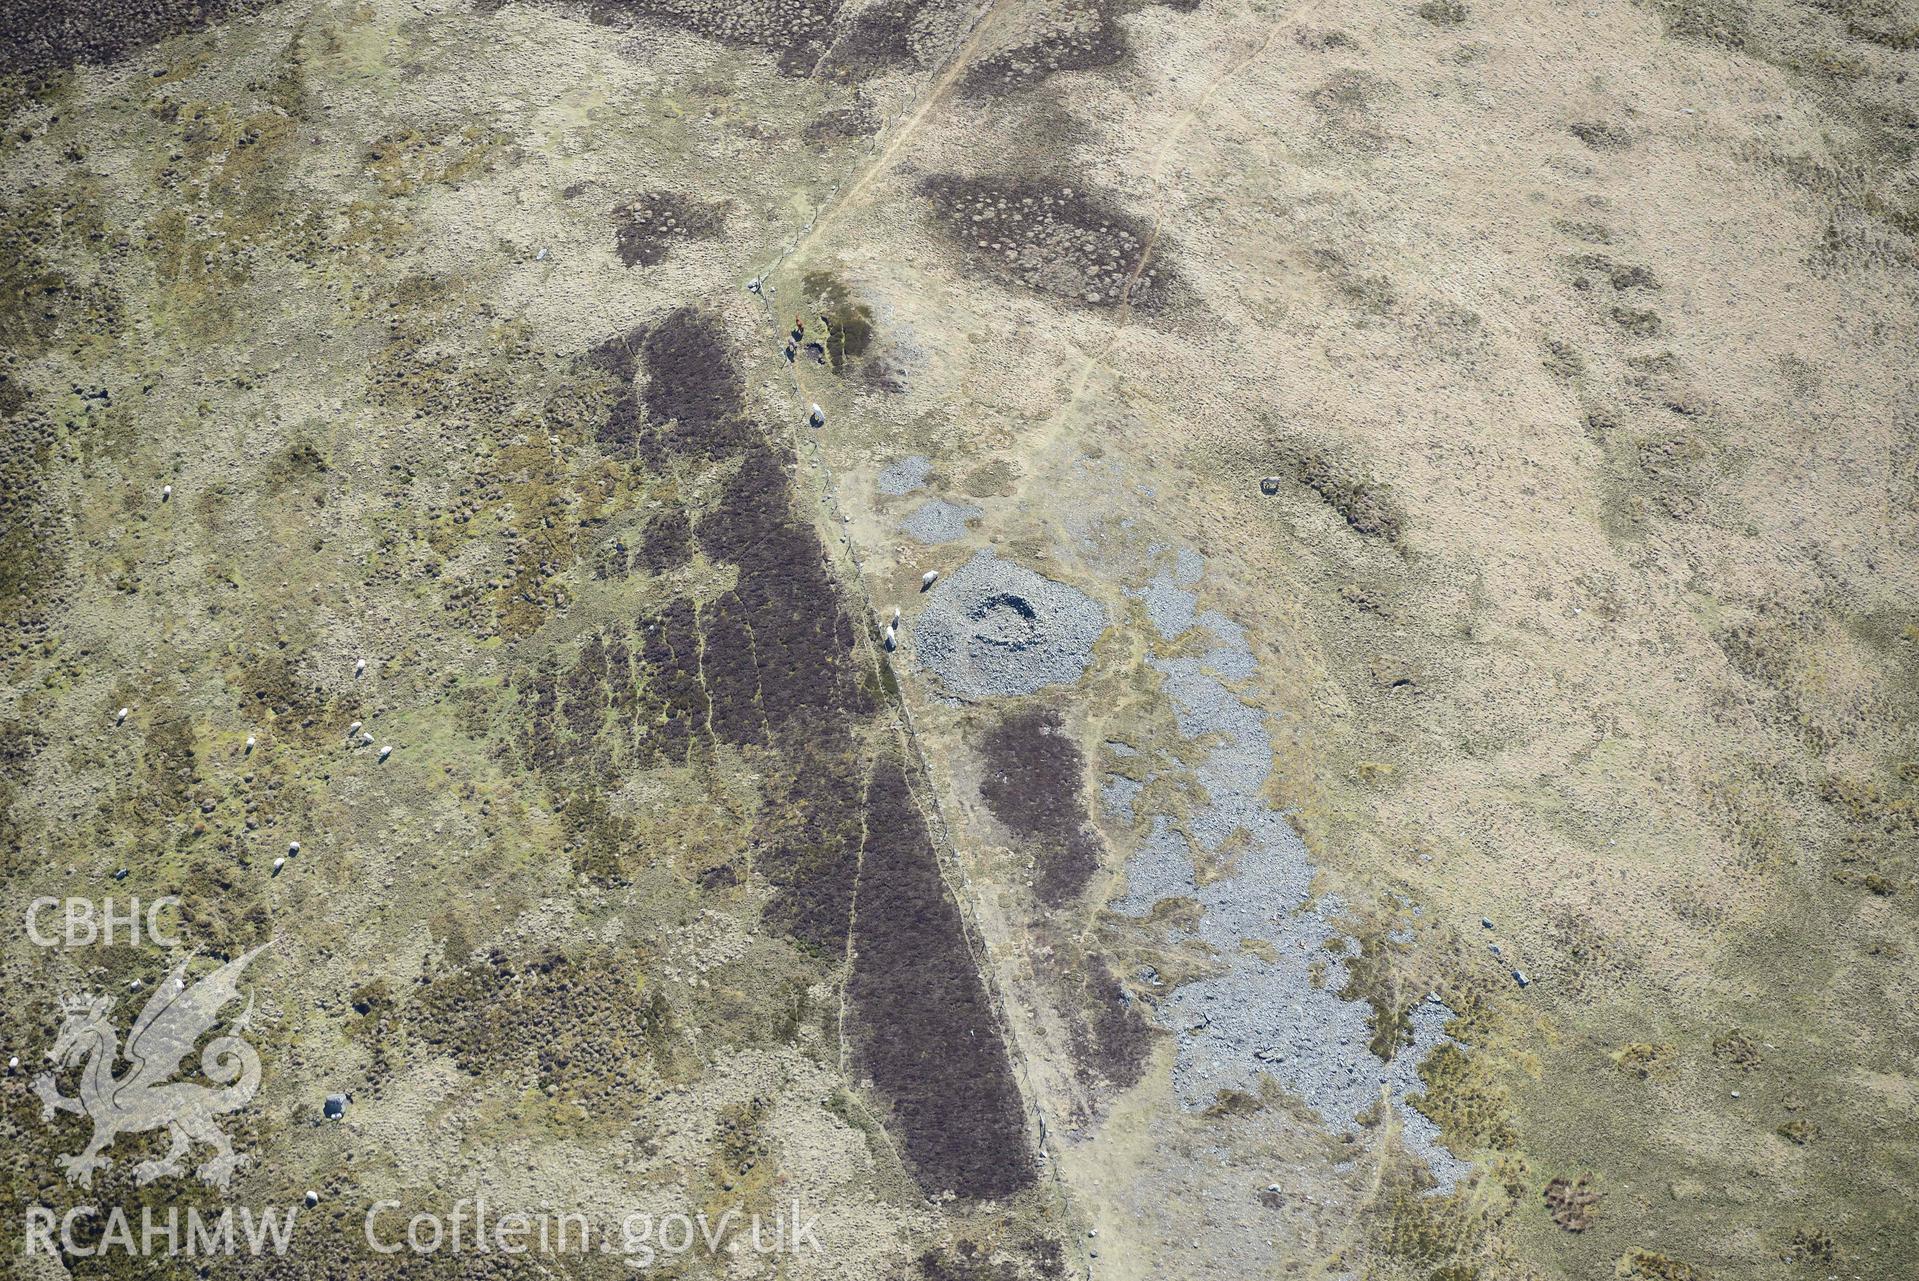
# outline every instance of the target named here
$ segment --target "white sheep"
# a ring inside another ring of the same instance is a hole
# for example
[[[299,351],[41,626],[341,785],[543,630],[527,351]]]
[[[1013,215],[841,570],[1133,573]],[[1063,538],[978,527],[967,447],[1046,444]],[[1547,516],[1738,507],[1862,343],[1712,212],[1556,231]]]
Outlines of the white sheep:
[[[383,762],[389,757],[393,750],[392,745],[382,745],[378,754],[378,760]]]
[[[362,658],[356,661],[354,672],[356,678],[360,677],[366,669],[367,665],[365,658]]]
[[[130,708],[122,706],[117,712],[114,719],[116,725],[123,724],[130,714]]]
[[[921,591],[923,592],[929,589],[937,580],[939,576],[939,570],[929,570],[922,576],[921,583]]]

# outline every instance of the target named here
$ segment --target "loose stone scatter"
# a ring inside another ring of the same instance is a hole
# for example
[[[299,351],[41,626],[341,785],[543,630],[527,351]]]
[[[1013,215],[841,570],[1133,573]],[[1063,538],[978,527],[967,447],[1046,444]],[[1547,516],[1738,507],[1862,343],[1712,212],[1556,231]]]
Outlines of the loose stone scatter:
[[[1432,996],[1409,1012],[1411,1041],[1384,1063],[1371,1051],[1370,1005],[1338,996],[1349,979],[1342,956],[1325,945],[1342,934],[1335,922],[1343,904],[1323,895],[1307,910],[1314,868],[1301,837],[1261,796],[1274,754],[1265,712],[1241,700],[1226,683],[1253,677],[1257,666],[1241,628],[1223,615],[1198,609],[1195,591],[1204,563],[1197,554],[1184,550],[1137,593],[1162,640],[1177,640],[1197,628],[1211,634],[1212,648],[1199,656],[1147,660],[1161,675],[1182,736],[1212,745],[1193,772],[1208,800],[1185,819],[1185,829],[1210,857],[1222,861],[1230,842],[1239,841],[1231,875],[1200,885],[1192,848],[1169,814],[1138,815],[1149,825],[1126,865],[1127,892],[1110,905],[1128,916],[1144,916],[1162,899],[1191,899],[1203,909],[1195,928],[1179,937],[1196,937],[1214,950],[1225,969],[1176,988],[1157,1005],[1159,1021],[1180,1038],[1173,1084],[1183,1107],[1209,1107],[1223,1089],[1252,1089],[1263,1073],[1312,1107],[1334,1128],[1351,1125],[1386,1090],[1401,1114],[1404,1140],[1449,1190],[1470,1168],[1438,1143],[1437,1125],[1405,1104],[1408,1096],[1422,1091],[1417,1065],[1448,1039],[1444,1030],[1454,1011]],[[1105,801],[1110,812],[1131,820],[1143,786],[1114,777],[1108,780]],[[1319,984],[1311,976],[1315,962],[1325,968]]]
[[[982,550],[942,583],[914,625],[912,650],[917,664],[937,678],[948,691],[966,698],[1028,694],[1049,685],[1073,683],[1084,673],[1095,641],[1109,623],[1104,608],[1079,591]]]
[[[897,497],[905,495],[924,486],[931,469],[931,461],[922,455],[910,455],[891,464],[879,473],[875,486],[882,495]]]

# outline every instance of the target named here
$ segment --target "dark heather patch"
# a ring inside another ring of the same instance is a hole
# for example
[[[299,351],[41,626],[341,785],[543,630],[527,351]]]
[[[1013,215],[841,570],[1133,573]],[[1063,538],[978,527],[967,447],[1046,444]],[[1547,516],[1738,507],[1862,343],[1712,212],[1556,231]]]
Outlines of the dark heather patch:
[[[1099,845],[1084,805],[1082,783],[1084,762],[1082,754],[1063,727],[1058,714],[1050,709],[1032,709],[1011,713],[988,732],[983,742],[984,772],[980,791],[990,811],[1017,839],[1033,844],[1038,870],[1035,890],[1046,905],[1056,907],[1076,896],[1099,865]]]
[[[589,20],[602,25],[628,25],[644,19],[662,22],[729,46],[764,49],[778,53],[781,73],[802,76],[811,72],[825,51],[840,7],[839,0],[707,0],[589,0],[585,7]]]
[[[917,1259],[917,1274],[920,1281],[1020,1281],[1025,1274],[1013,1260],[995,1257],[993,1252],[970,1240],[962,1239],[952,1245],[922,1252]]]
[[[934,226],[981,274],[1004,285],[1030,290],[1064,305],[1089,308],[1129,307],[1151,315],[1167,308],[1175,277],[1148,250],[1149,226],[1069,180],[991,176],[971,177],[949,174],[925,178],[919,192],[929,199]]]
[[[961,80],[961,91],[970,98],[984,98],[1034,86],[1058,72],[1096,70],[1119,64],[1129,52],[1129,45],[1117,20],[1121,8],[1110,0],[1070,4],[1053,26],[1029,42],[991,54],[977,62]]]
[[[1661,286],[1651,269],[1643,265],[1625,265],[1610,274],[1610,284],[1615,291],[1623,291],[1633,289],[1660,290]]]
[[[765,919],[813,952],[837,956],[845,946],[859,842],[861,765],[852,726],[878,706],[859,676],[854,633],[815,529],[793,511],[788,449],[744,415],[744,386],[717,318],[688,308],[593,349],[583,364],[610,380],[608,418],[599,435],[611,453],[658,471],[732,463],[737,468],[715,507],[694,521],[677,506],[652,512],[633,565],[658,574],[687,561],[695,544],[715,565],[736,569],[734,589],[698,605],[683,597],[636,621],[629,636],[590,638],[568,671],[549,664],[521,683],[527,760],[560,786],[608,783],[626,768],[695,761],[721,743],[766,754],[760,823],[754,834],[755,866],[775,887]]]
[[[1065,1272],[1062,1246],[1059,1240],[1049,1237],[1037,1236],[1026,1242],[1025,1251],[1040,1278],[1055,1278],[1063,1276]]]
[[[725,201],[707,202],[675,192],[656,191],[636,197],[615,208],[616,251],[622,263],[628,267],[656,265],[666,259],[671,244],[691,240],[713,240],[722,233],[729,205]]]
[[[643,617],[637,622],[641,645],[635,671],[637,689],[635,715],[627,724],[637,735],[640,758],[683,764],[690,760],[695,739],[704,736],[708,701],[700,678],[699,657],[700,639],[695,627],[694,606],[684,597],[673,599],[657,616]]]
[[[691,556],[691,527],[685,510],[677,505],[662,509],[649,521],[634,563],[655,575],[667,573],[688,563]]]
[[[565,697],[560,709],[565,729],[574,738],[584,740],[597,736],[605,724],[612,700],[612,692],[629,679],[630,666],[624,645],[617,641],[610,647],[605,635],[592,635],[583,643],[578,661],[568,682]]]
[[[1290,459],[1297,479],[1312,490],[1356,532],[1364,537],[1398,543],[1403,535],[1405,516],[1388,489],[1363,476],[1356,475],[1322,452],[1301,449]]]
[[[1631,133],[1621,126],[1608,122],[1582,121],[1568,125],[1568,131],[1590,148],[1601,151],[1629,149],[1633,140]]]
[[[584,14],[599,25],[634,25],[646,21],[661,22],[732,47],[762,49],[776,53],[781,74],[799,76],[823,76],[844,81],[860,80],[897,66],[922,64],[920,50],[929,33],[927,20],[941,0],[883,0],[850,13],[840,0],[602,0],[557,1],[557,7]],[[503,6],[504,0],[482,0],[478,12],[493,13]]]
[[[732,47],[768,50],[776,55],[781,74],[858,81],[897,66],[924,65],[921,50],[934,35],[929,20],[944,0],[884,0],[850,12],[842,0],[636,0],[549,0],[553,7],[580,14],[597,24],[631,26],[650,21],[664,23]],[[476,0],[475,11],[489,16],[505,6],[506,0]]]
[[[678,597],[624,631],[588,637],[571,663],[548,661],[518,683],[527,759],[564,795],[577,868],[604,881],[616,880],[631,831],[606,814],[601,794],[631,766],[694,761],[723,744],[746,752],[763,777],[750,868],[773,887],[763,920],[825,963],[835,963],[858,934],[847,999],[864,1069],[891,1107],[891,1122],[922,1186],[975,1198],[1001,1197],[1030,1184],[1036,1176],[1016,1084],[955,903],[947,896],[928,831],[897,762],[880,766],[863,795],[859,724],[879,707],[855,660],[857,636],[812,523],[794,511],[788,447],[745,415],[744,386],[716,317],[684,309],[597,348],[582,363],[608,381],[608,420],[599,433],[609,453],[656,472],[730,464],[734,470],[716,504],[680,528],[666,513],[654,514],[666,564],[690,540],[709,561],[735,570],[735,588],[705,603]]]
[[[845,141],[869,137],[878,130],[878,122],[869,107],[862,102],[850,107],[838,108],[824,112],[809,122],[802,131],[802,138],[809,146],[823,148]]]
[[[647,332],[644,326],[623,334],[610,337],[590,349],[581,359],[581,365],[604,375],[616,385],[632,383],[637,369],[637,354]]]
[[[837,585],[826,568],[823,548],[813,527],[796,519],[791,510],[785,451],[768,447],[746,456],[714,511],[703,516],[695,529],[700,548],[710,560],[739,567],[729,619],[745,629],[751,642],[723,660],[741,667],[740,675],[728,680],[728,691],[741,691],[756,683],[764,719],[776,731],[802,729],[837,714],[868,715],[874,710],[873,700],[863,689],[850,653],[853,637],[850,623],[838,605]]]
[[[1088,956],[1080,968],[1080,1010],[1069,1031],[1069,1045],[1078,1075],[1089,1087],[1116,1086],[1124,1090],[1141,1080],[1149,1052],[1151,1030],[1141,1011],[1103,958]]]
[[[169,36],[205,28],[226,19],[267,9],[271,0],[0,0],[0,75],[30,74],[82,65],[109,64]]]
[[[1031,40],[981,58],[960,81],[963,94],[976,100],[1018,91],[1040,84],[1059,72],[1102,70],[1125,62],[1132,50],[1118,19],[1128,13],[1155,6],[1151,0],[1067,0],[1050,25]],[[1161,6],[1181,13],[1196,11],[1200,0],[1164,0]]]
[[[932,1197],[949,1190],[966,1199],[1001,1199],[1031,1184],[1035,1176],[1018,1089],[956,906],[947,893],[925,822],[898,762],[885,759],[875,769],[867,790],[863,852],[853,933],[855,961],[847,989],[861,1068],[890,1106],[890,1120],[921,1188]]]
[[[711,741],[705,726],[709,704],[700,671],[698,634],[692,602],[675,598],[657,614],[639,617],[631,633],[616,628],[587,637],[573,663],[564,667],[551,658],[516,680],[519,709],[527,728],[521,746],[522,761],[557,785],[575,786],[609,781],[626,769],[686,763]]]
[[[850,735],[837,723],[824,736],[796,738],[784,746],[777,775],[767,792],[780,800],[768,806],[754,835],[755,867],[776,888],[762,918],[820,956],[837,961],[844,952],[851,919],[864,816],[859,786],[861,767]]]
[[[917,42],[921,18],[928,7],[924,0],[883,0],[856,13],[833,40],[820,66],[821,73],[833,78],[845,80],[864,79],[894,66],[918,64]]]
[[[639,347],[648,377],[642,399],[668,453],[703,461],[712,461],[742,453],[763,454],[773,448],[766,436],[743,417],[744,384],[717,318],[691,309],[680,309],[649,330]],[[792,517],[782,509],[781,516],[790,522]]]
[[[562,763],[563,747],[557,732],[558,685],[557,662],[548,657],[530,671],[517,674],[515,680],[518,709],[527,726],[527,732],[521,739],[521,757],[527,768],[541,772],[557,770]]]
[[[581,363],[588,370],[602,374],[614,384],[614,395],[605,419],[596,433],[596,439],[609,457],[622,460],[640,459],[656,469],[664,462],[658,442],[644,420],[636,382],[637,354],[646,336],[645,329],[636,329],[627,334],[607,339],[587,353]]]
[[[712,699],[711,730],[719,740],[742,746],[772,746],[771,728],[762,707],[758,665],[752,633],[746,622],[746,612],[737,592],[727,592],[701,607],[700,623],[708,645],[706,672]]]

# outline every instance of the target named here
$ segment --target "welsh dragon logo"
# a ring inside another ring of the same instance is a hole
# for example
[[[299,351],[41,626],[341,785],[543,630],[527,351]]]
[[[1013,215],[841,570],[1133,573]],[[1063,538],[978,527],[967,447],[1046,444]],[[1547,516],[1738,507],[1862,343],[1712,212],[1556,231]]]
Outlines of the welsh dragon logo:
[[[61,1095],[51,1070],[33,1081],[46,1121],[62,1110],[87,1116],[94,1122],[93,1137],[82,1152],[59,1159],[69,1181],[90,1188],[93,1171],[111,1163],[105,1153],[119,1135],[166,1128],[172,1143],[164,1158],[141,1162],[134,1170],[139,1184],[182,1172],[181,1160],[195,1143],[212,1147],[215,1154],[195,1171],[202,1180],[226,1190],[232,1175],[248,1158],[237,1155],[213,1118],[242,1108],[256,1094],[262,1073],[258,1052],[239,1035],[250,1023],[253,1001],[200,1054],[200,1069],[215,1087],[173,1080],[190,1050],[215,1024],[222,1009],[238,997],[241,972],[267,944],[237,957],[189,987],[185,975],[189,960],[182,960],[148,1000],[132,1027],[125,1048],[126,1072],[114,1075],[121,1053],[117,1032],[109,1019],[113,997],[80,995],[62,1000],[64,1020],[49,1056],[58,1071],[82,1062],[78,1099]]]

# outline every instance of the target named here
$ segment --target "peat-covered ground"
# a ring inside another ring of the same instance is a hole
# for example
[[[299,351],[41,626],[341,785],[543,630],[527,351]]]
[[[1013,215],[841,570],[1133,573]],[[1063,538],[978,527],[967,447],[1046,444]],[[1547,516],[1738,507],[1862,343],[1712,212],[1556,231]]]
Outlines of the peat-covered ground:
[[[695,556],[732,585],[704,596],[676,590],[625,628],[587,636],[570,668],[536,668],[519,686],[518,701],[528,725],[524,762],[541,774],[563,808],[600,795],[628,770],[676,765],[713,769],[728,752],[744,753],[762,782],[749,862],[773,889],[762,918],[831,970],[851,948],[848,1033],[915,1175],[928,1193],[997,1200],[1031,1183],[1034,1167],[1018,1089],[985,985],[904,767],[882,744],[889,739],[863,650],[817,531],[794,510],[789,450],[780,433],[747,415],[744,383],[717,315],[688,307],[599,345],[582,364],[608,384],[599,444],[630,467],[663,475],[725,475],[710,503],[689,514],[669,508],[652,515],[637,554],[605,572],[656,576],[668,584]],[[715,866],[703,874],[714,885],[734,884],[749,869]],[[617,861],[587,871],[617,876]]]

